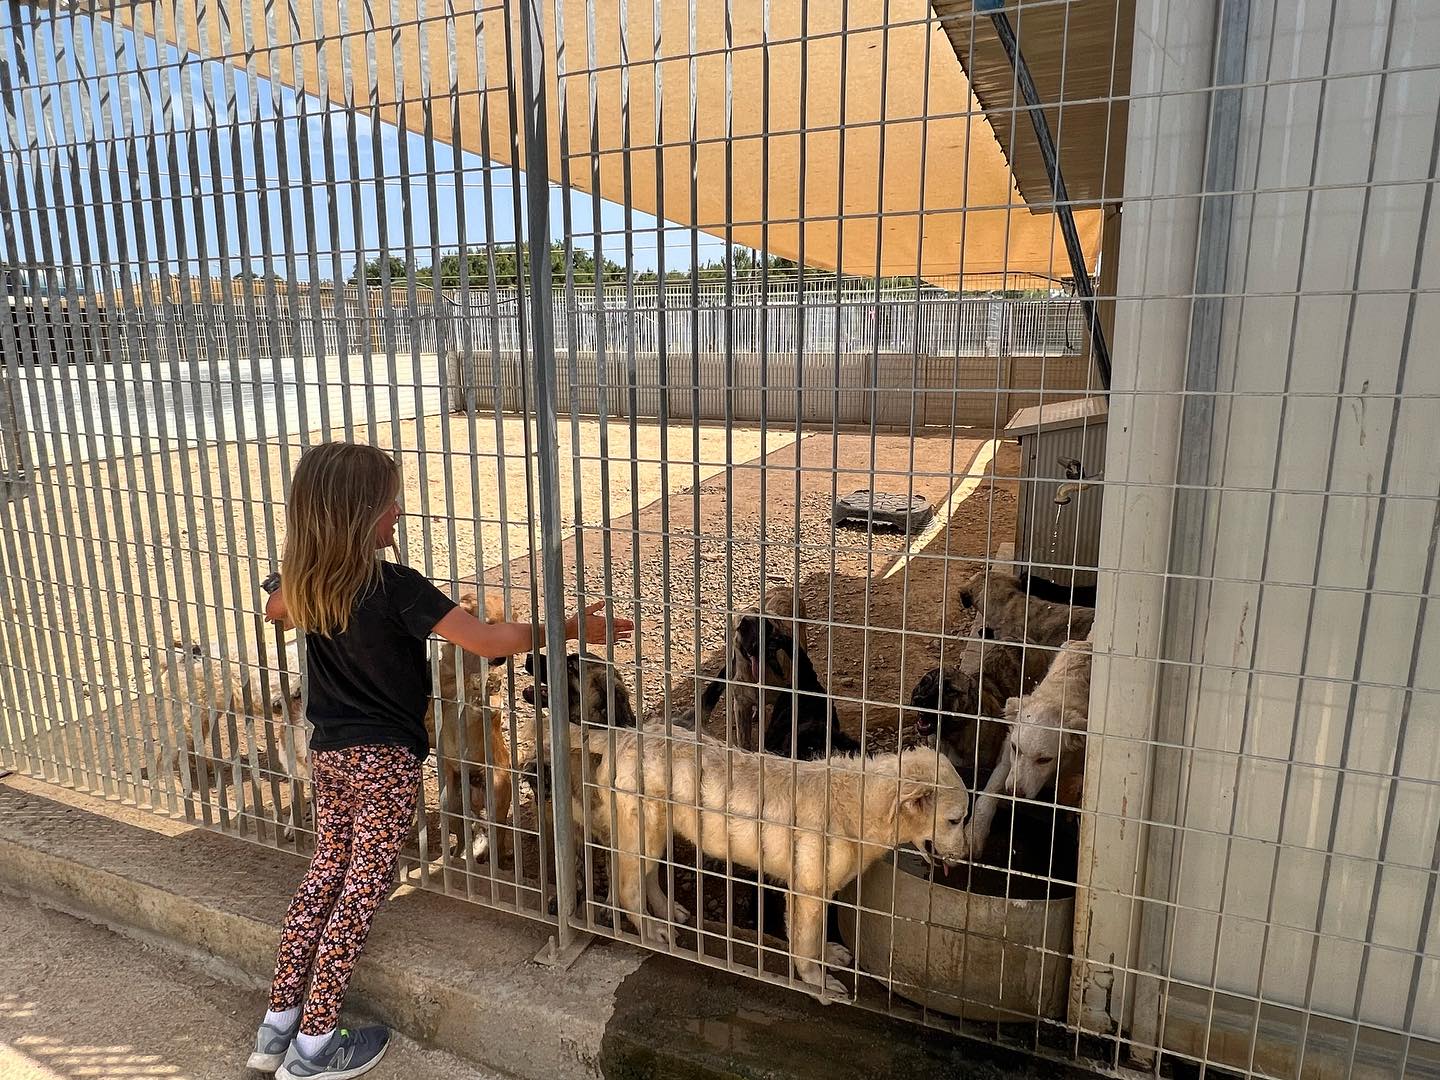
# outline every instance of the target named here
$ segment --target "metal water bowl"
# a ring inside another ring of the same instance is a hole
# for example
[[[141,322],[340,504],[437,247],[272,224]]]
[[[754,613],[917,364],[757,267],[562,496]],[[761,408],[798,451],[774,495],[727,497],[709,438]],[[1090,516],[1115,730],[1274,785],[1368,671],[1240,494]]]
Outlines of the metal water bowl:
[[[1074,915],[1074,890],[1051,886],[1048,900],[1044,881],[1000,871],[979,870],[970,878],[972,891],[929,880],[930,869],[916,852],[905,848],[878,861],[858,882],[862,910],[842,909],[841,934],[860,968],[890,986],[894,993],[924,1007],[966,1020],[1015,1021],[1064,1017],[1067,1005]],[[857,887],[854,882],[838,895],[842,904],[856,905]],[[946,881],[967,881],[964,868],[951,871]],[[1010,898],[1005,897],[1004,879],[1010,881]]]

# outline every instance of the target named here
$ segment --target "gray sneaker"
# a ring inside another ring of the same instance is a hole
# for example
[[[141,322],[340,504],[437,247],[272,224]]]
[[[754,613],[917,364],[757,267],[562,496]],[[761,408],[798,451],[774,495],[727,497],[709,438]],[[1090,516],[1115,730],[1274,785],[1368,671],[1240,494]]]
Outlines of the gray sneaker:
[[[365,1074],[378,1064],[388,1047],[390,1033],[385,1027],[374,1026],[355,1030],[340,1028],[313,1058],[307,1058],[300,1053],[298,1042],[292,1042],[276,1075],[276,1080],[344,1080]]]
[[[282,1063],[285,1055],[298,1031],[300,1020],[299,1016],[288,1029],[282,1029],[262,1022],[257,1031],[254,1049],[247,1062],[247,1067],[252,1070],[271,1073],[275,1072]]]

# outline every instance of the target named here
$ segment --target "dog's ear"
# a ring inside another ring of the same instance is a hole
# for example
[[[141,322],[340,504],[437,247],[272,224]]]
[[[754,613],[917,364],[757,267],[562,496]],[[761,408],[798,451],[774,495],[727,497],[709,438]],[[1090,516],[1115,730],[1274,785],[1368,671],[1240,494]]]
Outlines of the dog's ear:
[[[904,778],[899,785],[896,809],[897,816],[902,820],[919,821],[927,821],[932,817],[935,798],[935,784]]]
[[[1004,718],[1012,724],[1018,722],[1020,703],[1020,697],[1009,697],[1004,706]]]
[[[1067,724],[1061,740],[1061,751],[1067,757],[1073,759],[1077,756],[1083,754],[1085,749],[1085,733],[1083,728],[1074,728]]]
[[[479,610],[477,595],[473,592],[465,592],[460,595],[457,600],[457,604],[470,615],[476,616]]]
[[[774,655],[776,668],[780,686],[789,687],[794,683],[794,670],[793,639],[783,634],[777,637]]]
[[[921,676],[911,691],[909,702],[911,708],[937,709],[939,705],[942,674],[938,668]]]

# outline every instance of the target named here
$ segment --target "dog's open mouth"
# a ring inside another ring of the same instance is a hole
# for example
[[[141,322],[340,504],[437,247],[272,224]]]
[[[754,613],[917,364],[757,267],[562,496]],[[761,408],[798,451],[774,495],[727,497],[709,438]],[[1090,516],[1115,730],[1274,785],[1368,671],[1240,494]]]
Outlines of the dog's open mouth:
[[[933,869],[938,862],[947,868],[952,868],[960,865],[965,862],[963,858],[951,855],[944,855],[937,851],[932,840],[927,838],[922,841],[918,848],[919,853],[926,863]]]

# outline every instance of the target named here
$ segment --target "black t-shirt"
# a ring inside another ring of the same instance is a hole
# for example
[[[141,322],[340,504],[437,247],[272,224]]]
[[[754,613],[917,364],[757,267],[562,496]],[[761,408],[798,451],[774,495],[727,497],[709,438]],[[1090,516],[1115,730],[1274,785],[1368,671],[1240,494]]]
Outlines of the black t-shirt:
[[[332,636],[313,634],[306,637],[309,690],[307,716],[315,728],[309,744],[314,751],[335,750],[361,745],[380,744],[407,746],[422,760],[430,752],[425,723],[432,687],[426,643],[436,624],[457,605],[421,574],[403,565],[383,562],[378,580],[358,597],[347,630]]]

